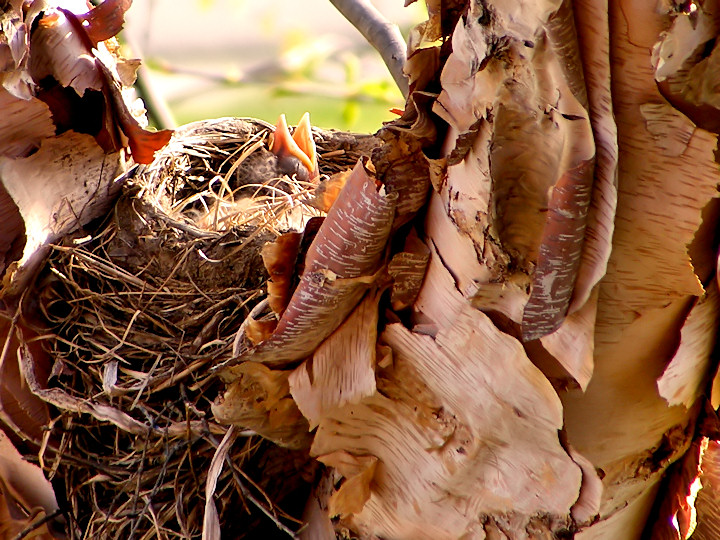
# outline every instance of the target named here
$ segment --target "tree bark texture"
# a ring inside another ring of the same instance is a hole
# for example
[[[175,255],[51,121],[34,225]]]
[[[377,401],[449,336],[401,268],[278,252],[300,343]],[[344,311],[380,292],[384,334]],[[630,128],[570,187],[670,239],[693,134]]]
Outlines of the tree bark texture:
[[[695,428],[717,367],[713,354],[717,324],[717,100],[713,69],[719,15],[716,3],[656,4],[628,1],[500,2],[428,2],[430,19],[411,34],[407,69],[411,93],[404,117],[388,130],[404,128],[425,143],[432,182],[420,238],[431,254],[424,282],[412,309],[411,325],[387,324],[378,341],[392,352],[392,368],[378,370],[378,394],[342,407],[320,422],[312,450],[325,464],[336,463],[338,453],[378,458],[365,506],[346,512],[347,523],[369,535],[392,538],[533,538],[574,532],[583,539],[658,537],[685,538],[693,529],[677,525],[680,505],[663,502],[675,498],[686,508],[693,497],[683,496],[699,472],[672,483],[679,469],[666,470],[705,435]],[[429,129],[432,112],[442,120]]]
[[[251,409],[254,431],[282,446],[303,448],[327,467],[308,502],[304,538],[324,539],[346,529],[366,539],[639,538],[711,538],[716,529],[720,387],[715,349],[718,324],[718,171],[720,6],[717,0],[649,3],[636,0],[427,0],[429,18],[410,32],[406,68],[410,92],[402,116],[377,132],[378,141],[354,167],[324,184],[339,186],[316,230],[285,231],[261,250],[270,278],[267,301],[251,313],[270,307],[272,320],[244,322],[231,354],[211,369],[227,386],[211,407],[217,421],[247,430]],[[55,137],[50,105],[34,96],[27,81],[6,77],[0,103],[5,111],[34,118],[21,136],[1,117],[0,216],[8,215],[7,227],[0,232],[0,262],[5,273],[0,304],[12,330],[17,322],[11,314],[50,243],[101,213],[114,195],[112,177],[127,166],[121,148],[129,145],[136,161],[147,161],[171,134],[148,134],[133,122],[112,72],[102,61],[82,77],[70,77],[51,62],[32,66],[31,73],[54,73],[61,87],[97,91],[117,118],[92,137],[69,130]],[[5,349],[16,351],[33,396],[58,407],[49,391],[39,387],[22,346],[9,331]],[[52,177],[37,163],[48,158],[57,175],[55,195],[38,202],[37,191],[46,189]],[[76,412],[100,415],[122,429],[126,416],[108,415],[88,400]],[[42,27],[52,41],[55,21],[98,21],[62,13]],[[90,170],[97,184],[79,189],[75,169]],[[264,410],[248,397],[257,387],[262,389]],[[61,156],[80,150],[88,165]],[[210,504],[207,527],[220,527]],[[226,453],[236,434],[231,430],[221,446]],[[124,12],[129,2],[105,2]],[[86,58],[88,46],[83,41],[76,56]],[[216,477],[223,460],[213,459]]]

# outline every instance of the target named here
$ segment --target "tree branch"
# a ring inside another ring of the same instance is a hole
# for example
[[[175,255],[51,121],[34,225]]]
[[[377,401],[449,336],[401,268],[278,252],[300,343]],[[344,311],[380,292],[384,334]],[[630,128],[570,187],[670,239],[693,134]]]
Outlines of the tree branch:
[[[406,59],[406,44],[397,26],[387,21],[383,15],[367,0],[329,0],[336,8],[365,38],[380,54],[389,71],[403,95],[406,99],[408,94],[408,82],[403,70]]]
[[[145,58],[138,43],[133,39],[129,33],[123,33],[122,38],[136,57],[143,59],[143,62],[138,69],[135,88],[142,99],[149,119],[153,123],[157,129],[174,129],[177,125],[171,111],[164,98],[157,90],[152,83],[152,77],[145,63]]]

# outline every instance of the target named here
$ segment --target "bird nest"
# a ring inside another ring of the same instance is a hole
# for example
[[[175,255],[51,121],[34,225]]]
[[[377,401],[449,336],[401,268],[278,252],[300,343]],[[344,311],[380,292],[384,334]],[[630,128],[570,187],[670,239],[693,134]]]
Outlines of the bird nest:
[[[310,205],[315,186],[287,177],[248,183],[237,178],[252,173],[252,155],[263,150],[273,127],[258,121],[228,118],[191,124],[178,130],[170,143],[145,170],[126,181],[122,194],[110,214],[54,247],[36,290],[47,330],[44,342],[53,366],[42,396],[52,407],[53,420],[46,434],[46,448],[44,467],[49,477],[64,488],[64,506],[70,509],[70,536],[86,538],[192,538],[201,536],[207,482],[213,483],[213,456],[228,427],[216,423],[209,406],[224,386],[211,374],[211,367],[232,354],[234,339],[253,307],[265,296],[267,275],[261,257],[262,246],[290,228],[299,228],[319,212]],[[302,509],[318,469],[305,448],[284,449],[247,430],[240,432],[216,481],[214,496],[224,537],[285,537],[299,528]],[[347,170],[379,143],[375,137],[313,130],[322,176]]]

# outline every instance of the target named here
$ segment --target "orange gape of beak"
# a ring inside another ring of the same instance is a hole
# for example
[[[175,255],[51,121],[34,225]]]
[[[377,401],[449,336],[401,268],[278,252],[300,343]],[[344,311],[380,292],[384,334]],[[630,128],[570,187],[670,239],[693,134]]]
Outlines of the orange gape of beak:
[[[308,112],[305,113],[292,136],[290,135],[285,116],[281,114],[278,120],[270,150],[276,155],[281,168],[293,171],[292,161],[296,159],[307,173],[297,175],[302,179],[313,180],[319,176],[319,170],[315,144],[312,135]]]

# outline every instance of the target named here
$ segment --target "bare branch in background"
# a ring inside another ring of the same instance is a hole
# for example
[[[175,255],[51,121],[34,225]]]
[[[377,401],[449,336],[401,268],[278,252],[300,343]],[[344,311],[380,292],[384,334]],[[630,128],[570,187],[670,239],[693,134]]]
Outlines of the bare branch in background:
[[[139,66],[137,74],[136,89],[139,95],[143,100],[147,113],[150,119],[158,129],[172,129],[178,127],[171,110],[164,98],[152,83],[152,75],[144,62]],[[134,40],[130,34],[126,32],[122,37],[123,40],[138,58],[145,58],[138,43]]]
[[[403,70],[406,59],[406,43],[397,26],[391,23],[373,6],[369,0],[329,0],[335,7],[365,38],[379,53],[400,90],[406,99],[408,94],[408,82]]]
[[[152,75],[146,66],[141,65],[138,70],[138,74],[136,86],[138,92],[144,102],[147,113],[154,124],[159,129],[172,129],[178,126],[167,103],[152,83]]]

